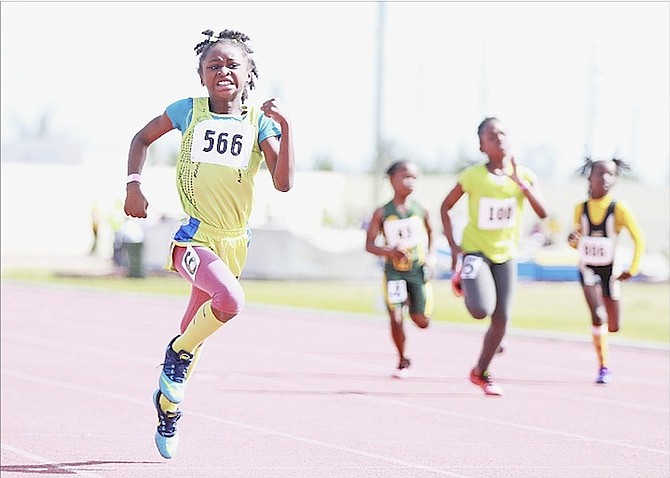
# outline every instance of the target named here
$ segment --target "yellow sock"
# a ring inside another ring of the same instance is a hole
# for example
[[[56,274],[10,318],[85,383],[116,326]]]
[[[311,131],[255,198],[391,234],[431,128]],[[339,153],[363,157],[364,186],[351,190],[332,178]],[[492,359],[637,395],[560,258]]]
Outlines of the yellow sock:
[[[186,382],[190,380],[192,373],[200,357],[202,349],[202,344],[195,349],[191,363],[187,370],[185,378]]]
[[[598,359],[599,366],[607,366],[608,350],[608,335],[607,326],[608,325],[604,324],[599,326],[593,326],[592,329],[593,341],[596,351]]]
[[[178,409],[178,405],[173,403],[166,399],[164,395],[160,394],[159,400],[160,408],[165,412],[176,413]]]
[[[172,347],[176,352],[183,350],[193,354],[198,347],[209,337],[215,333],[224,324],[216,318],[211,307],[211,300],[204,303],[199,309],[190,323],[182,335],[173,342]]]

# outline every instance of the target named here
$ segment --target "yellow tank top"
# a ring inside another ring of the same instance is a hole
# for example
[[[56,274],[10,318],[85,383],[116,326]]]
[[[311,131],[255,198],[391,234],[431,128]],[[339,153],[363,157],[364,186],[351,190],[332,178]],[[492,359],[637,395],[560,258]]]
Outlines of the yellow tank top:
[[[497,176],[489,173],[485,165],[481,164],[469,167],[460,174],[458,181],[468,196],[468,222],[464,230],[461,247],[464,253],[479,252],[483,254],[495,263],[503,263],[515,257],[520,235],[524,199],[524,195],[514,181],[506,176]],[[518,169],[519,176],[527,183],[535,183],[535,176],[532,171],[520,165]]]
[[[191,122],[182,136],[181,148],[176,167],[176,178],[178,193],[184,212],[201,223],[212,228],[227,231],[237,231],[246,227],[253,205],[254,178],[264,158],[258,142],[258,110],[244,106],[242,115],[215,115],[210,112],[208,97],[193,98],[193,109]]]

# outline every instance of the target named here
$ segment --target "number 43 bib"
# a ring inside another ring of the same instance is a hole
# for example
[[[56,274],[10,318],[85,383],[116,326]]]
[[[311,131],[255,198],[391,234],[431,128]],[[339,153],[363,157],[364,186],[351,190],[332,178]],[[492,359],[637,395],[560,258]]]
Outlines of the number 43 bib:
[[[193,162],[201,162],[221,165],[241,169],[247,169],[255,139],[256,129],[248,123],[229,120],[204,120],[194,127],[191,151],[191,158]]]

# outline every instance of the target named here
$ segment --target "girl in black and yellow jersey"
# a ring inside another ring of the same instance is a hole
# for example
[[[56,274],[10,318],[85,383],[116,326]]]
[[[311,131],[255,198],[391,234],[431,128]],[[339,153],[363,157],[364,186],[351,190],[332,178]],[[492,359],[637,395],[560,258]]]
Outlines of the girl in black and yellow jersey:
[[[587,157],[579,173],[589,179],[589,199],[575,206],[573,231],[568,236],[568,243],[579,251],[579,277],[591,317],[593,342],[596,350],[599,368],[596,383],[607,384],[612,380],[612,374],[608,364],[608,333],[619,331],[621,318],[620,310],[621,282],[629,279],[637,274],[645,246],[645,239],[639,226],[628,205],[620,200],[614,200],[610,193],[620,173],[628,170],[629,166],[623,161],[619,159],[593,161]],[[616,258],[616,240],[619,233],[623,228],[627,229],[634,243],[633,257],[628,270],[620,271]]]

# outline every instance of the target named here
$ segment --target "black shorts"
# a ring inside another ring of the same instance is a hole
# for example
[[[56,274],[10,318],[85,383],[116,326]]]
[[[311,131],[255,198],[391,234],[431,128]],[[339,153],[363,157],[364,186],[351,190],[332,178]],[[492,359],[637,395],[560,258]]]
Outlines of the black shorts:
[[[580,283],[584,286],[595,286],[600,284],[605,297],[617,300],[620,298],[620,281],[613,279],[613,264],[603,266],[580,265],[579,272]]]

